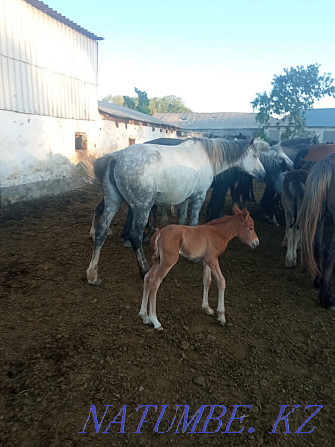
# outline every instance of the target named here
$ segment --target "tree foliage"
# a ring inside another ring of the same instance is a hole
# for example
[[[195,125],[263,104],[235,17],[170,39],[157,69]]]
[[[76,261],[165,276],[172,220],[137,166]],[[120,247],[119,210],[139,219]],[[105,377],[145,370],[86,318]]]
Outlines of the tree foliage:
[[[150,111],[152,115],[156,113],[170,113],[168,112],[185,113],[192,112],[191,109],[187,108],[182,98],[172,95],[168,95],[161,98],[155,97],[150,99]]]
[[[123,105],[128,108],[136,110],[136,105],[135,98],[134,98],[127,96],[123,96]]]
[[[135,88],[135,91],[138,97],[133,97],[118,95],[115,96],[111,95],[107,96],[101,99],[103,101],[125,106],[125,107],[145,113],[151,115],[161,112],[162,113],[174,112],[185,113],[191,112],[191,110],[185,106],[185,104],[182,98],[172,95],[167,95],[162,98],[156,97],[149,99],[146,92]]]
[[[256,98],[251,103],[254,110],[258,110],[256,119],[263,128],[267,128],[272,117],[283,119],[286,128],[284,137],[299,136],[305,135],[305,112],[312,107],[315,100],[319,100],[325,96],[330,96],[335,97],[335,87],[332,85],[334,81],[330,73],[319,74],[320,65],[316,64],[311,64],[306,67],[300,66],[284,69],[284,75],[275,75],[271,84],[273,88],[269,94],[265,92],[256,94]]]
[[[103,98],[102,97],[102,101],[112,103],[119,105],[124,105],[124,99],[122,95],[118,95],[114,96],[110,94]]]
[[[135,87],[135,91],[137,95],[137,101],[136,110],[138,111],[146,114],[150,114],[149,101],[148,97],[146,92],[140,90]]]

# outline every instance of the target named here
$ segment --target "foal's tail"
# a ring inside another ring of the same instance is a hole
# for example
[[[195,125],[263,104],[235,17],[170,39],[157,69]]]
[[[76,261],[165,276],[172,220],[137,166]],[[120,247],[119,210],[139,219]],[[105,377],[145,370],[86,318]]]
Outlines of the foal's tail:
[[[159,263],[160,259],[160,257],[158,245],[158,241],[161,236],[161,232],[159,231],[158,231],[152,236],[151,241],[151,248],[153,249],[152,262],[155,263]]]
[[[307,178],[304,197],[299,211],[298,222],[301,229],[301,256],[313,278],[320,274],[319,268],[316,262],[314,254],[314,239],[318,222],[325,208],[325,202],[330,184],[335,171],[334,165],[329,157],[316,164]]]

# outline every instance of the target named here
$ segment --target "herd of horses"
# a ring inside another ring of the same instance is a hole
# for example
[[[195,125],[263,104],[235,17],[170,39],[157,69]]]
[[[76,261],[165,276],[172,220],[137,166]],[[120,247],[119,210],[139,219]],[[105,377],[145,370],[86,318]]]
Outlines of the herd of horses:
[[[297,250],[300,242],[302,259],[319,289],[320,304],[329,309],[335,310],[335,299],[330,288],[335,254],[335,144],[316,144],[315,140],[307,138],[294,139],[272,146],[260,139],[253,140],[226,138],[190,138],[185,140],[173,139],[160,139],[141,144],[134,144],[122,150],[101,157],[94,164],[95,175],[102,185],[104,199],[96,206],[91,233],[94,239],[94,251],[86,274],[90,285],[100,285],[102,281],[98,276],[98,266],[100,251],[105,240],[112,220],[122,203],[127,201],[129,209],[123,235],[130,243],[136,255],[141,275],[145,278],[140,316],[145,324],[153,323],[155,329],[163,329],[156,315],[156,296],[160,283],[181,255],[192,260],[203,260],[203,310],[210,315],[214,313],[208,304],[208,292],[212,273],[218,285],[218,321],[224,325],[225,320],[224,297],[225,281],[219,266],[218,257],[226,248],[229,241],[236,236],[252,247],[258,246],[258,238],[254,229],[254,223],[247,210],[234,205],[234,216],[223,216],[225,198],[229,189],[234,203],[241,205],[253,200],[253,180],[264,182],[265,186],[261,206],[270,222],[277,224],[274,209],[279,199],[285,212],[287,249],[285,265],[290,268],[297,263]],[[143,237],[150,214],[159,205],[179,205],[179,225],[169,225],[158,231],[152,236],[153,264],[150,268],[142,246]],[[209,188],[213,190],[206,211],[206,224],[198,225],[199,213]],[[332,219],[330,237],[324,230],[328,216]],[[189,203],[191,207],[189,226],[185,225]]]

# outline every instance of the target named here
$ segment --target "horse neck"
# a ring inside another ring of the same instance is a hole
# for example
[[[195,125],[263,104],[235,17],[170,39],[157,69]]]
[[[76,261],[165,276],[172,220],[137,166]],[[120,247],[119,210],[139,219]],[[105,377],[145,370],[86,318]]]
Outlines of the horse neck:
[[[216,163],[212,165],[213,173],[213,177],[222,173],[226,171],[230,168],[236,166],[234,165],[228,165],[228,164],[224,162],[225,163]]]
[[[217,230],[221,237],[223,236],[227,243],[232,239],[238,235],[241,227],[243,223],[239,215],[235,215],[233,216],[226,216],[215,220],[208,223],[207,225],[215,226]]]

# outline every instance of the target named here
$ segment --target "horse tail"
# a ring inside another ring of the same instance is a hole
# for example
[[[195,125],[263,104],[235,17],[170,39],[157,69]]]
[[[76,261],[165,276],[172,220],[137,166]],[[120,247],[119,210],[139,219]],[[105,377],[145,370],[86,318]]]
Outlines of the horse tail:
[[[115,183],[114,178],[115,157],[114,154],[107,154],[102,157],[96,160],[94,164],[94,171],[95,175],[101,183],[102,183],[105,176],[108,168],[110,167],[111,168],[109,172],[110,180],[113,184]]]
[[[151,245],[153,250],[152,261],[154,263],[159,263],[160,259],[160,257],[158,245],[158,241],[161,236],[161,232],[159,231],[157,231],[152,237],[151,241]]]
[[[301,207],[301,206],[305,192],[305,184],[307,176],[307,171],[298,170],[296,171],[292,171],[293,176],[289,177],[290,180],[288,188],[292,198],[294,202],[294,225],[297,225],[298,213]]]
[[[307,178],[306,183],[304,198],[303,198],[298,218],[299,227],[301,228],[301,256],[313,278],[320,274],[314,255],[314,239],[318,222],[325,208],[325,202],[332,177],[334,173],[334,165],[326,158],[315,165]]]

